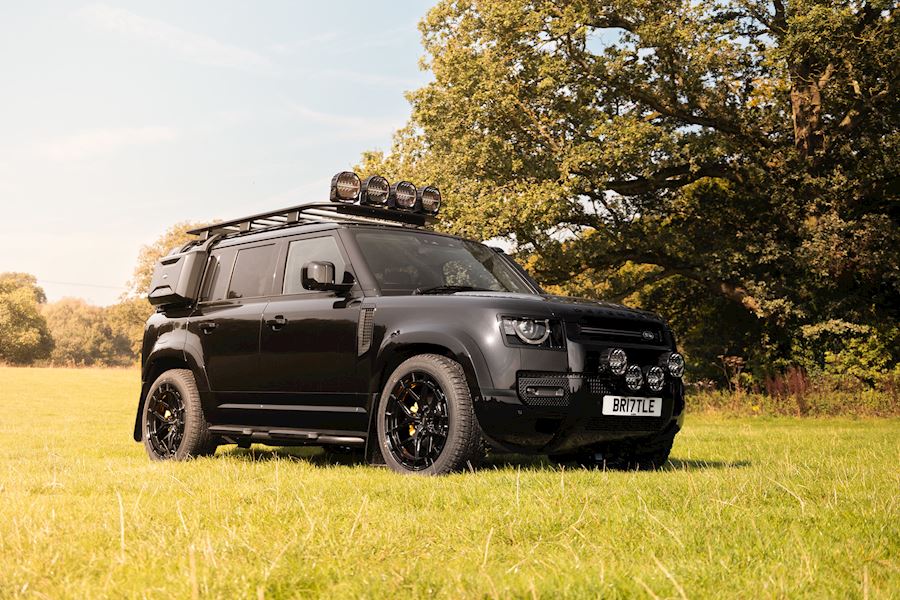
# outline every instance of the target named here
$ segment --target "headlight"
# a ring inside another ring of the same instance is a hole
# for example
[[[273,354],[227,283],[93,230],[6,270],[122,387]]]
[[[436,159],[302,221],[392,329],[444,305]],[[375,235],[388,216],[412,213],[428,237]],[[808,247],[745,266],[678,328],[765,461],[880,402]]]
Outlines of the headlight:
[[[404,210],[414,210],[416,205],[417,195],[417,189],[415,185],[407,181],[401,181],[391,186],[391,195],[394,200],[394,207]]]
[[[420,191],[419,199],[422,212],[431,215],[436,215],[440,208],[442,200],[440,192],[435,186],[427,186]]]
[[[625,383],[629,390],[634,391],[639,391],[643,383],[643,374],[641,368],[637,365],[632,365],[627,368],[625,376]]]
[[[514,335],[523,342],[530,345],[541,345],[550,337],[550,322],[546,319],[531,319],[523,318],[519,319],[507,318],[502,318],[502,329],[504,334],[510,336]]]
[[[650,367],[646,372],[645,377],[648,387],[651,391],[658,392],[662,391],[665,381],[665,374],[662,368],[658,366]]]
[[[331,190],[330,199],[335,202],[352,203],[358,199],[361,185],[359,177],[353,172],[341,172],[334,176],[331,183]]]
[[[383,206],[387,204],[390,193],[390,186],[387,179],[378,175],[374,175],[369,177],[363,182],[362,186],[361,203],[370,205]]]
[[[611,348],[601,358],[601,365],[608,368],[611,373],[618,376],[625,374],[627,366],[627,356],[624,350],[620,348]]]
[[[666,366],[668,371],[672,377],[679,378],[684,374],[685,364],[684,357],[680,354],[676,352],[670,354],[666,360]]]

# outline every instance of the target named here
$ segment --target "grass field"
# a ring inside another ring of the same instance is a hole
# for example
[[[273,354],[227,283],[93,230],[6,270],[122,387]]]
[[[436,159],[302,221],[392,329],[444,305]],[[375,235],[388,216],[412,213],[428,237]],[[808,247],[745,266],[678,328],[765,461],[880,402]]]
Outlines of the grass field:
[[[481,471],[441,478],[406,477],[366,466],[330,464],[318,450],[220,449],[215,457],[179,464],[152,464],[130,438],[139,379],[135,370],[0,369],[0,597],[91,598],[102,597],[446,597],[869,597],[900,597],[900,420],[688,417],[685,431],[676,440],[671,468],[650,474],[555,469],[541,460],[495,458]]]

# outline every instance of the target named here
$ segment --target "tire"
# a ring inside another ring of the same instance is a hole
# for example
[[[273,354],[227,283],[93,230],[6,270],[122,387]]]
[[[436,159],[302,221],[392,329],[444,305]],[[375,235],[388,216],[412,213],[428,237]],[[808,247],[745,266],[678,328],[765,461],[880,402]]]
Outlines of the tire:
[[[393,372],[384,385],[376,413],[378,441],[385,463],[395,472],[428,475],[440,475],[475,467],[484,454],[482,437],[476,419],[471,394],[461,365],[452,359],[437,354],[421,354],[406,360]]]
[[[172,369],[161,374],[151,386],[142,406],[142,439],[144,447],[151,460],[186,460],[196,457],[214,455],[219,440],[210,435],[194,377],[189,369]]]

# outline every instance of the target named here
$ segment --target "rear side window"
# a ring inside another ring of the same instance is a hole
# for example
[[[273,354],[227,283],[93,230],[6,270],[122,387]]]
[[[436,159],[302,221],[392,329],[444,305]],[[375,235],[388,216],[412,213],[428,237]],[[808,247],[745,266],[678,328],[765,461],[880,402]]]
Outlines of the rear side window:
[[[273,243],[269,245],[243,249],[238,251],[236,260],[227,295],[228,299],[250,298],[268,295],[271,291],[276,257],[276,247]]]
[[[283,294],[295,294],[310,291],[302,286],[302,267],[310,262],[331,262],[335,268],[335,280],[340,283],[345,280],[346,264],[336,242],[335,238],[329,235],[320,237],[297,240],[290,243],[287,259],[283,290]]]
[[[228,248],[220,250],[214,250],[210,256],[207,268],[201,296],[201,301],[216,301],[224,299],[226,295],[227,286],[234,262],[236,253],[236,249],[232,248]]]

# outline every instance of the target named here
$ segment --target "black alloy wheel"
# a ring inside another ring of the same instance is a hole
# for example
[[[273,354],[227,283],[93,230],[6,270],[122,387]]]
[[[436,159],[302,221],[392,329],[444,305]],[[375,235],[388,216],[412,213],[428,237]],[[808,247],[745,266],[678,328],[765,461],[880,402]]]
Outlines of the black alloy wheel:
[[[376,414],[377,432],[381,454],[388,467],[397,472],[427,475],[439,475],[474,467],[484,455],[484,446],[476,418],[471,392],[462,366],[450,357],[434,354],[424,354],[411,357],[399,365],[385,382]]]
[[[147,434],[148,442],[153,452],[161,458],[174,457],[184,437],[185,429],[185,411],[183,398],[178,390],[172,383],[164,382],[154,390],[148,400],[147,413]]]
[[[217,446],[221,441],[210,434],[200,400],[199,394],[193,374],[189,369],[172,369],[162,373],[150,387],[145,399],[142,411],[142,439],[148,455],[152,460],[185,460],[196,457],[214,454]]]
[[[394,458],[405,468],[412,471],[420,471],[433,465],[445,447],[449,431],[449,411],[446,396],[437,381],[427,373],[419,371],[413,371],[404,375],[394,386],[388,399],[385,414],[385,428],[391,452]]]

